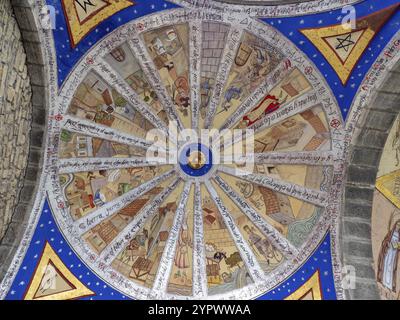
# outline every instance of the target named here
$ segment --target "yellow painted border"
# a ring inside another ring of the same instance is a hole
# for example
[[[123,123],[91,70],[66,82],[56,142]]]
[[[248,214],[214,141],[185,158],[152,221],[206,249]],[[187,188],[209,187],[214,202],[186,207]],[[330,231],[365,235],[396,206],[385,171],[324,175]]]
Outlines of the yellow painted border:
[[[80,282],[69,270],[61,260],[47,241],[44,250],[39,263],[37,266],[29,287],[25,295],[24,300],[63,300],[74,299],[94,295],[94,292],[89,289]],[[46,296],[34,299],[34,296],[37,291],[42,279],[43,275],[43,271],[51,261],[54,265],[59,271],[75,289]]]
[[[350,33],[348,29],[345,28],[341,25],[330,26],[325,28],[313,29],[303,29],[299,31],[304,35],[314,44],[327,60],[334,69],[343,84],[346,83],[354,67],[370,42],[375,35],[375,33],[371,28],[367,28],[355,45],[352,51],[346,60],[344,64],[343,63],[331,47],[325,42],[323,38],[342,35]]]
[[[376,181],[376,189],[380,192],[391,202],[398,208],[400,209],[400,199],[394,195],[393,194],[385,185],[388,182],[395,179],[398,176],[400,176],[400,170],[397,170],[378,178]]]
[[[133,1],[129,0],[109,1],[106,1],[108,4],[97,12],[93,14],[90,18],[82,24],[80,22],[74,4],[74,0],[61,0],[66,18],[69,32],[71,39],[73,48],[89,33],[99,24],[111,16],[118,12],[135,4]]]
[[[319,274],[319,270],[318,270],[310,277],[311,278],[305,282],[307,283],[305,283],[293,293],[289,296],[284,299],[285,300],[299,300],[305,296],[308,292],[312,291],[313,299],[314,300],[322,300],[322,296],[320,283]]]

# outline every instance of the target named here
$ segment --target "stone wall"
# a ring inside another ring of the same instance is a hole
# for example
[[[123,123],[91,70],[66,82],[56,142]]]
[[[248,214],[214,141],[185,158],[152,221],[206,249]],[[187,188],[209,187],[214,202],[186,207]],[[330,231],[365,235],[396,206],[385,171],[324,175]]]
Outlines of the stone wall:
[[[358,123],[350,154],[345,193],[344,211],[342,225],[342,246],[343,264],[354,266],[356,273],[356,288],[346,291],[346,299],[380,299],[373,265],[373,261],[371,237],[371,227],[372,205],[376,179],[381,157],[388,135],[397,116],[400,111],[400,62],[389,74],[387,79],[380,89],[376,90],[372,102],[363,113]]]
[[[10,181],[6,180],[7,186],[7,198],[12,194],[16,195],[13,204],[8,207],[7,211],[0,210],[0,223],[3,223],[3,213],[7,212],[5,235],[0,238],[0,281],[2,280],[10,265],[24,234],[33,206],[43,165],[43,144],[45,133],[48,89],[45,62],[43,53],[44,49],[40,40],[40,31],[31,0],[0,0],[0,46],[16,46],[20,50],[25,49],[27,60],[22,62],[27,65],[27,73],[30,80],[31,96],[29,89],[16,91],[17,96],[24,95],[30,102],[25,106],[21,103],[14,105],[16,110],[28,109],[30,114],[26,118],[27,122],[15,121],[15,125],[25,134],[26,141],[23,149],[25,160],[25,168],[21,172],[17,181],[18,186],[13,188],[9,185]],[[3,25],[10,25],[14,28],[12,41],[3,42]],[[9,149],[12,154],[17,154],[17,139],[8,143],[13,147]],[[16,165],[14,161],[2,161],[1,165]],[[0,97],[0,120],[3,115],[3,105]],[[16,62],[12,59],[8,66],[14,66]],[[0,149],[4,142],[0,139]],[[3,194],[1,190],[0,199],[2,200]],[[4,129],[0,122],[0,130]]]
[[[10,224],[11,220],[24,180],[27,164],[29,152],[29,138],[31,123],[32,111],[31,102],[31,88],[27,68],[25,51],[21,39],[21,34],[17,23],[13,15],[11,4],[5,0],[0,1],[0,137],[0,154],[1,158],[0,167],[0,243],[3,238]]]

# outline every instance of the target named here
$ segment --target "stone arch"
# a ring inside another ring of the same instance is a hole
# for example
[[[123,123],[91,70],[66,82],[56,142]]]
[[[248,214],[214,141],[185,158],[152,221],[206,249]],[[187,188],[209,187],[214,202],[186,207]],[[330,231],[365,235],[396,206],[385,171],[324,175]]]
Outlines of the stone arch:
[[[349,152],[344,204],[341,225],[341,244],[343,265],[355,266],[356,274],[356,289],[345,290],[346,299],[380,299],[373,264],[371,232],[372,205],[376,178],[383,150],[389,133],[400,110],[400,65],[399,61],[388,74],[386,79],[382,85],[372,93],[373,97],[359,119]]]
[[[23,146],[26,155],[20,159],[21,174],[16,178],[15,199],[4,212],[0,212],[0,222],[2,218],[5,225],[4,232],[0,233],[0,281],[2,280],[22,239],[33,204],[42,168],[42,162],[46,122],[47,104],[47,94],[45,64],[42,46],[39,35],[39,27],[33,11],[33,4],[28,0],[1,1],[0,15],[4,15],[1,20],[10,29],[12,39],[23,53],[20,63],[22,72],[26,72],[27,99],[25,103],[18,106],[15,112],[19,112],[24,107],[29,110],[26,116],[27,125],[17,124],[25,131],[26,141]],[[21,90],[15,94],[24,94]],[[17,77],[21,75],[17,71]],[[9,187],[8,191],[13,190]],[[4,218],[6,213],[8,217]]]

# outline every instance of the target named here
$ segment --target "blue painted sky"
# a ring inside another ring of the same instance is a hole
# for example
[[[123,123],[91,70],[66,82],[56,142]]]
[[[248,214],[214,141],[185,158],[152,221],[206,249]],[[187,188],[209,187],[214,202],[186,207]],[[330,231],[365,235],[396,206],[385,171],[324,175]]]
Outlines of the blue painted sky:
[[[322,242],[303,266],[298,269],[294,274],[275,288],[257,299],[262,300],[281,300],[289,296],[299,288],[319,270],[321,290],[322,296],[324,300],[335,300],[336,298],[332,266],[331,251],[331,241],[330,236],[328,233]]]
[[[116,291],[101,280],[90,270],[86,266],[77,256],[67,243],[56,225],[47,200],[46,201],[42,210],[41,216],[26,255],[9,292],[6,297],[7,300],[19,300],[23,298],[30,282],[34,274],[36,267],[40,261],[41,255],[47,241],[61,260],[80,281],[91,290],[97,294],[95,296],[83,298],[83,300],[97,300],[108,299],[118,300],[127,299],[124,295]]]
[[[299,30],[306,28],[318,28],[340,23],[345,15],[339,10],[297,17],[285,18],[263,19],[262,20],[276,28],[288,38],[313,61],[327,81],[337,99],[344,119],[346,119],[348,113],[355,95],[360,85],[366,74],[386,45],[399,29],[400,23],[400,10],[395,14],[380,31],[367,48],[354,70],[346,85],[343,86],[337,74],[318,50]],[[387,0],[383,1],[369,0],[356,5],[355,4],[357,19],[388,7],[400,2],[397,0]]]
[[[119,300],[130,299],[121,293],[115,290],[103,281],[95,274],[81,261],[68,244],[58,228],[52,214],[47,200],[46,200],[36,229],[26,255],[13,283],[6,297],[7,300],[18,300],[23,299],[39,262],[46,243],[48,242],[61,260],[78,279],[86,286],[96,294],[94,296],[82,298],[81,300]],[[296,290],[303,284],[319,269],[320,272],[322,291],[324,299],[336,299],[332,271],[330,238],[329,233],[319,247],[302,267],[292,276],[277,287],[257,299],[264,300],[275,300],[282,299],[288,296]]]
[[[73,49],[71,45],[65,18],[60,0],[47,0],[47,4],[55,7],[56,11],[56,29],[53,31],[57,56],[58,74],[58,83],[60,88],[68,75],[76,64],[89,49],[101,39],[120,26],[128,22],[140,17],[156,12],[179,7],[169,2],[161,0],[150,1],[144,0],[135,0],[135,5],[127,8],[117,13],[104,21],[100,24],[90,33]]]

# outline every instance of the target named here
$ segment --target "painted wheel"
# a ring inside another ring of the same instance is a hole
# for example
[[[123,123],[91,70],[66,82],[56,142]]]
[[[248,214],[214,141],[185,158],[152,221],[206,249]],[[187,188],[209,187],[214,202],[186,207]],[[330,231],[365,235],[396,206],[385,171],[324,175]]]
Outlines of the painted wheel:
[[[176,9],[144,18],[121,27],[97,44],[73,71],[58,96],[58,111],[55,128],[58,153],[53,155],[52,162],[57,164],[52,176],[51,204],[62,231],[75,251],[92,270],[113,287],[133,298],[197,298],[255,298],[282,282],[299,267],[318,245],[329,226],[331,208],[337,204],[329,192],[333,181],[335,155],[340,154],[335,145],[335,129],[342,124],[335,100],[323,78],[312,64],[291,42],[270,26],[249,18],[219,15],[208,15],[206,11]],[[183,129],[193,129],[198,134],[204,128],[230,131],[233,138],[220,144],[207,140],[182,141]],[[230,154],[243,144],[251,151],[232,162],[220,161],[222,154]],[[234,133],[252,128],[254,135],[254,144],[250,149],[249,140],[239,141]],[[163,157],[175,150],[175,157]],[[240,161],[248,157],[254,160],[247,163]],[[168,139],[168,144],[163,144],[163,137]],[[176,126],[176,132],[167,129]]]

